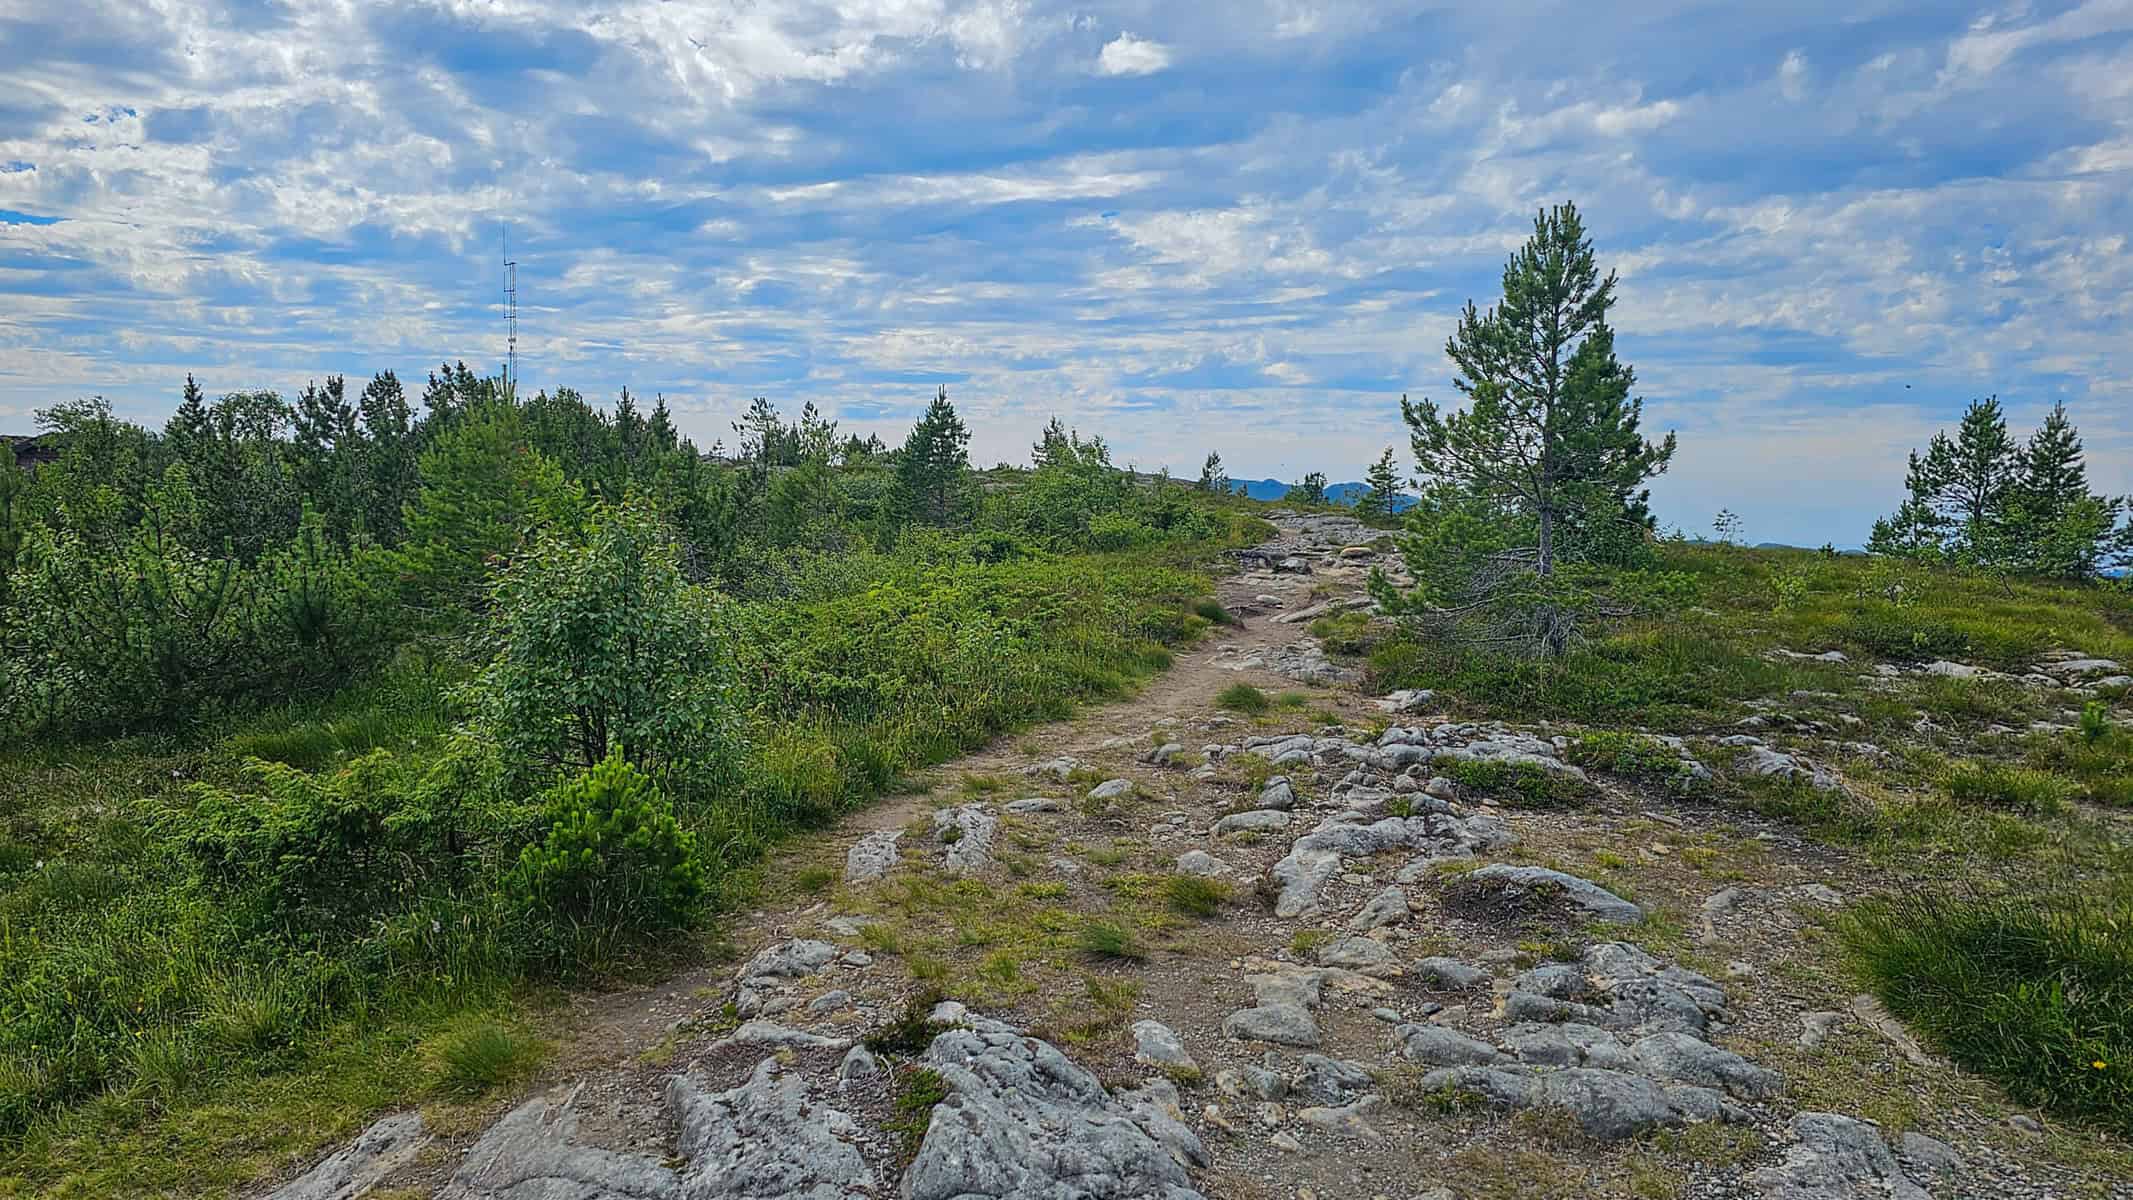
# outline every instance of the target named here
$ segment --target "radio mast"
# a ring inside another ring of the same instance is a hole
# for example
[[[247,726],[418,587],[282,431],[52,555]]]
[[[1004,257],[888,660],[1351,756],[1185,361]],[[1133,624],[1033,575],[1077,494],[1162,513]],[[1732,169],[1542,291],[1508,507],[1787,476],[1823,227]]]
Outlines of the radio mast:
[[[507,391],[514,396],[517,377],[516,368],[516,345],[518,326],[518,309],[516,279],[516,261],[511,258],[508,248],[508,224],[503,231],[504,293],[507,329],[507,357],[504,380]]]

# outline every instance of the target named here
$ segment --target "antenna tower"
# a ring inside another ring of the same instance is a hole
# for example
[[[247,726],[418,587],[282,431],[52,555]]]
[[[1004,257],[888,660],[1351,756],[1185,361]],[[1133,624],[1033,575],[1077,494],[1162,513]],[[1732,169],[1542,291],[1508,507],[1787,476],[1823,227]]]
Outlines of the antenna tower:
[[[516,278],[516,261],[510,257],[508,246],[508,224],[503,234],[504,295],[506,311],[507,333],[507,359],[505,373],[505,385],[514,395],[517,378],[516,367],[516,346],[518,326],[518,308]]]

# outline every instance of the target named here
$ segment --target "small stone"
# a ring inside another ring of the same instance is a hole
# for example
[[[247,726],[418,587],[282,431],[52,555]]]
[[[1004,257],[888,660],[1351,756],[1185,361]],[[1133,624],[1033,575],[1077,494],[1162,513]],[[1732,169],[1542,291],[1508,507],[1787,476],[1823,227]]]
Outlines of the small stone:
[[[1349,929],[1364,932],[1386,926],[1405,923],[1411,915],[1411,909],[1404,893],[1396,886],[1389,886],[1372,898],[1348,923]]]
[[[871,954],[863,950],[853,950],[846,953],[843,959],[844,963],[852,967],[859,968],[869,967],[873,964],[874,960]]]
[[[2044,1125],[2035,1118],[2026,1114],[2014,1114],[2007,1118],[2007,1122],[2010,1127],[2022,1132],[2041,1136],[2045,1131]]]
[[[1269,1139],[1269,1144],[1275,1148],[1286,1153],[1300,1153],[1304,1150],[1302,1144],[1292,1135],[1284,1131],[1273,1134]]]
[[[1288,813],[1276,810],[1253,810],[1224,816],[1213,827],[1213,835],[1220,836],[1240,832],[1259,832],[1285,829],[1292,819]]]
[[[1197,1074],[1199,1066],[1185,1048],[1179,1035],[1166,1025],[1151,1019],[1136,1022],[1132,1027],[1136,1045],[1136,1061],[1163,1068],[1187,1071]]]
[[[1808,885],[1800,889],[1800,895],[1804,899],[1817,904],[1828,906],[1838,906],[1844,904],[1844,895],[1832,887],[1818,883]]]
[[[1958,1178],[1966,1165],[1961,1154],[1947,1142],[1913,1131],[1907,1131],[1901,1137],[1898,1148],[1898,1159],[1906,1174],[1917,1180],[1938,1180]]]
[[[834,989],[815,998],[807,1006],[809,1012],[815,1014],[824,1014],[838,1011],[851,1006],[851,994],[843,989]]]
[[[846,1084],[875,1077],[881,1070],[878,1059],[863,1045],[855,1045],[840,1062],[837,1071],[839,1082]]]
[[[1386,1007],[1380,1007],[1372,1010],[1372,1014],[1375,1018],[1387,1023],[1396,1024],[1401,1021],[1401,1015],[1397,1010]]]
[[[1805,1014],[1801,1016],[1802,1030],[1797,1042],[1802,1048],[1817,1049],[1845,1019],[1846,1014],[1838,1011],[1819,1011]]]
[[[1107,801],[1122,798],[1134,792],[1134,782],[1123,778],[1113,778],[1098,784],[1087,793],[1087,799],[1094,801]]]
[[[1175,864],[1178,871],[1185,874],[1209,877],[1227,875],[1232,871],[1229,865],[1206,851],[1196,849],[1179,855]]]
[[[1461,991],[1482,987],[1492,978],[1488,972],[1450,958],[1438,956],[1422,959],[1413,965],[1414,975],[1427,986],[1452,991]]]

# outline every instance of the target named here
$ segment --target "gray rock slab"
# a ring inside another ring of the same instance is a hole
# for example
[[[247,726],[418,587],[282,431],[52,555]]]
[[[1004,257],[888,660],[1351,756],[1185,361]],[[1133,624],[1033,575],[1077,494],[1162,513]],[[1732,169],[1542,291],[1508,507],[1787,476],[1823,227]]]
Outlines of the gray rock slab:
[[[1235,1039],[1257,1041],[1296,1047],[1315,1048],[1321,1043],[1321,1034],[1308,1009],[1299,1004],[1285,1003],[1262,1004],[1234,1012],[1224,1019],[1223,1028],[1225,1035]]]
[[[864,1200],[875,1196],[877,1181],[855,1144],[862,1131],[850,1115],[809,1098],[803,1075],[771,1058],[759,1063],[745,1084],[715,1093],[693,1072],[675,1076],[669,1083],[668,1100],[678,1122],[678,1150],[688,1160],[680,1193],[692,1200],[781,1200]]]
[[[949,1094],[933,1111],[929,1127],[901,1184],[904,1200],[964,1200],[1013,1197],[1033,1200],[1201,1200],[1177,1154],[1136,1115],[1133,1107],[1112,1098],[1095,1077],[1041,1039],[1026,1037],[998,1022],[978,1021],[973,1028],[951,1030],[936,1037],[922,1060],[941,1076]]]
[[[1541,886],[1553,886],[1561,889],[1566,897],[1597,919],[1627,924],[1642,922],[1644,913],[1638,906],[1588,880],[1548,868],[1497,863],[1480,868],[1469,875],[1470,880],[1497,882],[1528,889]]]
[[[1796,1115],[1791,1126],[1797,1141],[1787,1147],[1781,1161],[1756,1173],[1751,1182],[1767,1200],[1930,1200],[1928,1192],[1907,1176],[1875,1126],[1837,1113],[1809,1112]]]
[[[419,1113],[407,1112],[387,1116],[368,1127],[352,1143],[329,1156],[304,1174],[269,1193],[267,1200],[354,1200],[370,1190],[398,1168],[412,1161],[432,1140]]]

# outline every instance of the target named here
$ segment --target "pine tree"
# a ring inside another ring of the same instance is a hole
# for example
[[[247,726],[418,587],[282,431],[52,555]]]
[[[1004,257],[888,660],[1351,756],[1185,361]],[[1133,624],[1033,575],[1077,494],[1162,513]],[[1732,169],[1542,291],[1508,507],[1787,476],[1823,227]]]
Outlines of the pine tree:
[[[1416,595],[1400,599],[1382,582],[1373,586],[1383,602],[1428,611],[1447,604],[1463,613],[1490,613],[1496,626],[1483,635],[1499,641],[1536,640],[1553,656],[1566,650],[1579,611],[1593,598],[1555,577],[1562,562],[1623,558],[1625,546],[1640,544],[1651,524],[1644,483],[1667,468],[1677,444],[1671,434],[1658,444],[1644,439],[1633,371],[1617,359],[1607,314],[1615,302],[1616,275],[1602,276],[1575,205],[1566,204],[1538,214],[1530,241],[1504,266],[1502,302],[1482,313],[1469,301],[1445,350],[1457,369],[1453,386],[1470,402],[1464,411],[1445,413],[1430,401],[1401,403],[1417,465],[1432,484],[1408,524],[1415,535],[1403,549],[1420,583]],[[1487,533],[1486,550],[1468,534]],[[1456,527],[1465,550],[1446,532]]]
[[[897,466],[896,489],[897,507],[906,519],[937,526],[947,524],[962,510],[969,432],[949,402],[943,386],[908,436]]]
[[[404,508],[413,498],[418,485],[417,450],[412,427],[412,414],[403,387],[394,372],[388,370],[375,376],[364,388],[357,401],[363,435],[361,456],[356,473],[359,508],[365,530],[382,545],[397,546],[404,537]]]
[[[1956,536],[1955,548],[1962,556],[1977,563],[1999,563],[2006,557],[2003,538],[2009,503],[2018,479],[2018,453],[1995,395],[1969,404],[1952,442],[1945,434],[1936,434],[1921,465],[1922,486],[1933,506],[1952,522]]]
[[[1400,486],[1394,449],[1388,445],[1381,455],[1366,471],[1365,482],[1369,490],[1357,502],[1357,513],[1366,520],[1390,518],[1395,514]]]
[[[2017,456],[2015,476],[2006,505],[2006,547],[2023,569],[2053,578],[2090,579],[2126,551],[2128,534],[2117,529],[2127,501],[2089,492],[2082,441],[2061,404],[2057,404]]]
[[[1225,496],[1229,491],[1229,480],[1224,469],[1219,453],[1210,451],[1204,462],[1196,487],[1201,492]]]
[[[1326,491],[1327,479],[1324,473],[1315,471],[1306,474],[1301,483],[1290,486],[1284,497],[1285,502],[1315,505],[1323,505],[1326,501]]]
[[[1445,480],[1532,515],[1536,528],[1530,563],[1537,576],[1550,576],[1562,559],[1591,558],[1610,541],[1607,526],[1645,521],[1643,483],[1667,467],[1676,446],[1673,434],[1654,444],[1640,433],[1642,402],[1630,395],[1635,374],[1615,357],[1607,314],[1615,302],[1616,275],[1601,276],[1576,206],[1567,203],[1537,216],[1533,236],[1503,270],[1503,301],[1482,314],[1470,301],[1445,349],[1459,371],[1453,386],[1471,402],[1465,411],[1444,414],[1431,401],[1401,404],[1423,474]]]
[[[208,440],[211,432],[208,412],[203,393],[192,374],[187,373],[181,403],[165,427],[164,436],[179,460],[184,461],[198,453]]]

